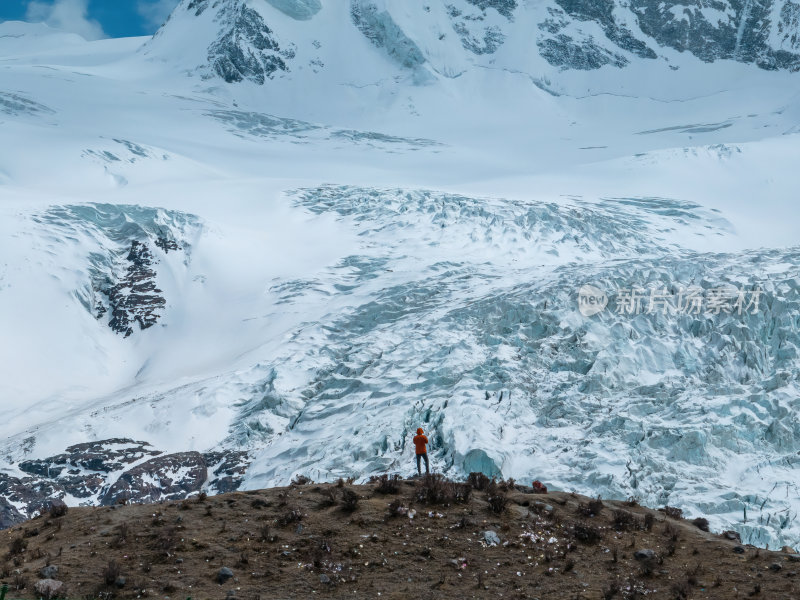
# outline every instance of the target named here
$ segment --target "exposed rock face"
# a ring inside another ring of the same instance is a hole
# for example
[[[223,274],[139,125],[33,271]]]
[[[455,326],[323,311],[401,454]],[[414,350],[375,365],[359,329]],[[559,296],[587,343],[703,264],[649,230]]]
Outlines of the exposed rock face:
[[[208,47],[208,62],[214,72],[228,83],[240,82],[247,80],[263,85],[276,71],[289,71],[286,60],[294,57],[294,51],[290,48],[282,50],[271,30],[258,12],[238,0],[227,0],[222,3],[214,2],[211,7],[218,10],[214,20],[220,25],[219,37]],[[281,1],[276,0],[270,3],[298,19],[309,18],[321,7],[318,2],[311,0],[305,2],[285,0]],[[209,8],[209,0],[193,0],[186,5],[186,9],[199,17]]]
[[[58,478],[66,468],[66,473],[76,474],[82,471],[91,471],[101,473],[108,473],[120,470],[129,464],[137,462],[146,456],[156,456],[162,453],[151,448],[147,442],[137,441],[121,438],[103,440],[73,445],[67,448],[65,453],[43,459],[24,461],[19,464],[19,468],[29,474],[50,478]]]
[[[27,513],[26,518],[38,512],[44,511],[49,505],[49,499],[64,496],[64,489],[56,482],[32,477],[16,478],[0,472],[0,498],[3,498],[7,505],[12,503],[18,506],[25,506]],[[11,519],[15,518],[14,511],[6,511],[3,507],[2,512]]]
[[[800,4],[792,0],[676,0],[632,0],[623,4],[620,0],[554,0],[559,8],[550,11],[550,17],[539,27],[553,35],[539,41],[543,56],[554,65],[580,69],[595,68],[611,62],[599,59],[600,53],[594,51],[592,61],[574,50],[576,45],[585,47],[591,38],[565,40],[565,32],[573,22],[593,22],[600,26],[608,40],[618,48],[643,58],[657,59],[659,47],[671,48],[680,52],[689,52],[707,63],[725,58],[755,64],[761,68],[797,70],[800,66]],[[571,55],[578,59],[573,63],[567,58]],[[619,61],[612,61],[618,66],[625,66]]]
[[[224,452],[213,452],[204,454],[204,458],[208,467],[211,471],[210,483],[209,487],[216,493],[227,493],[238,489],[249,462],[247,453],[242,451],[228,451]]]
[[[157,284],[158,264],[171,252],[182,252],[188,260],[191,250],[190,238],[200,229],[199,219],[193,215],[157,208],[132,205],[86,204],[87,205],[55,206],[32,218],[48,230],[48,235],[60,235],[66,245],[82,236],[91,243],[80,249],[88,253],[85,286],[76,290],[76,297],[86,309],[98,319],[108,323],[113,330],[128,337],[137,329],[144,330],[157,323],[166,305],[165,296]],[[115,140],[127,147],[133,157],[145,152],[141,146],[124,140]]]
[[[625,68],[634,59],[651,60],[675,56],[666,49],[689,53],[706,62],[727,59],[754,64],[765,69],[800,69],[800,0],[545,0],[535,3],[522,3],[517,0],[449,0],[443,4],[451,26],[467,54],[479,57],[496,53],[510,35],[522,35],[508,26],[527,11],[536,11],[537,29],[531,32],[544,60],[561,69],[592,70],[608,65]],[[190,0],[177,9],[199,16],[212,9],[220,29],[215,39],[209,40],[208,57],[209,70],[228,82],[252,81],[261,85],[279,73],[289,71],[289,61],[295,58],[295,47],[267,25],[268,13],[242,0]],[[394,9],[398,4],[371,0],[349,0],[352,23],[373,45],[400,66],[422,73],[418,68],[453,49],[446,46],[449,33],[440,29],[439,13],[432,4],[408,7],[417,26],[412,30]],[[315,18],[322,8],[320,0],[265,0],[271,6],[299,22]],[[302,47],[302,39],[294,40]]]
[[[207,468],[203,456],[197,452],[185,452],[157,457],[128,470],[114,483],[101,500],[101,505],[112,505],[120,501],[153,502],[160,500],[171,500],[183,498],[194,492],[199,492],[207,478]]]
[[[30,476],[16,477],[0,472],[0,529],[9,527],[48,509],[52,503],[68,496],[81,499],[82,504],[114,504],[122,500],[138,503],[146,503],[169,499],[180,499],[204,489],[211,493],[222,493],[237,490],[249,463],[248,453],[240,451],[185,452],[165,455],[146,442],[120,438],[114,438],[69,446],[63,453],[49,457],[22,461],[16,466]]]
[[[4,529],[12,526],[25,520],[25,516],[21,513],[4,498],[0,496],[0,529]]]
[[[126,259],[129,264],[122,279],[106,291],[111,307],[111,318],[109,325],[113,330],[127,337],[133,333],[133,326],[136,322],[142,330],[150,327],[155,324],[160,315],[159,311],[165,307],[166,301],[156,283],[156,273],[151,267],[154,261],[153,256],[146,244],[133,240]]]

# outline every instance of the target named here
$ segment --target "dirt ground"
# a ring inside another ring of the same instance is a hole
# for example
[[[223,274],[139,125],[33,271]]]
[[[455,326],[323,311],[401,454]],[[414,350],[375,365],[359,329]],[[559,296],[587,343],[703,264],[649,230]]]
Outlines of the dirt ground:
[[[456,485],[442,481],[386,481],[381,485],[308,484],[149,505],[70,508],[65,516],[44,515],[0,533],[0,580],[9,586],[9,598],[39,598],[35,587],[47,565],[58,568],[44,574],[64,583],[56,594],[67,598],[274,599],[302,598],[459,599],[477,598],[590,600],[606,598],[705,599],[761,598],[770,600],[800,598],[800,555],[759,549],[699,528],[691,522],[621,501],[598,501],[568,493],[534,494],[532,489],[519,486]]]

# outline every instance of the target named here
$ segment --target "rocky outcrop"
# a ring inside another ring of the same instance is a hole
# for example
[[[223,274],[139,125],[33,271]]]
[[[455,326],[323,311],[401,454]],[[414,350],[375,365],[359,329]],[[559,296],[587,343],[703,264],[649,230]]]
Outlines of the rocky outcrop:
[[[224,0],[210,5],[218,11],[214,18],[220,27],[220,33],[208,48],[208,63],[215,74],[230,83],[249,81],[263,85],[277,71],[289,71],[286,60],[294,58],[294,51],[291,46],[282,49],[271,30],[258,12],[238,0]],[[311,0],[304,2],[291,2],[286,0],[278,2],[280,10],[291,11],[294,6],[297,19],[310,18],[319,7]],[[193,0],[186,5],[186,9],[196,16],[202,15],[209,7],[209,0]]]
[[[21,513],[3,497],[0,497],[0,529],[8,528],[25,520],[25,516]]]
[[[64,453],[43,459],[21,461],[19,468],[29,474],[49,478],[59,477],[65,469],[67,473],[77,474],[80,470],[108,473],[120,470],[127,465],[138,461],[147,456],[156,456],[161,453],[155,450],[146,442],[132,440],[125,438],[113,438],[109,439],[73,445],[67,448]]]
[[[207,478],[207,467],[203,456],[197,452],[185,452],[160,456],[139,465],[123,473],[117,481],[109,488],[100,501],[101,505],[113,505],[122,501],[151,502],[162,500],[171,500],[183,498],[192,493],[200,491]]]
[[[239,488],[243,476],[249,463],[248,453],[241,451],[227,451],[223,452],[211,452],[203,455],[206,462],[211,472],[209,488],[216,493],[225,493],[237,490]]]
[[[166,301],[156,283],[156,272],[151,268],[154,261],[152,253],[146,244],[133,240],[126,260],[128,264],[124,275],[120,281],[106,290],[111,309],[111,317],[109,325],[113,330],[127,337],[133,333],[133,325],[138,324],[141,330],[154,326],[160,315],[160,311],[166,306]]]
[[[793,0],[633,0],[623,3],[618,0],[554,0],[558,7],[550,11],[550,15],[539,27],[553,35],[545,37],[538,42],[544,57],[553,65],[579,69],[596,68],[610,62],[620,67],[626,63],[601,60],[595,50],[593,59],[587,60],[586,53],[574,52],[576,46],[585,46],[592,38],[578,38],[567,33],[575,22],[590,22],[598,25],[614,47],[645,59],[657,59],[661,47],[689,53],[706,62],[728,59],[755,64],[761,68],[797,70],[800,66],[800,3]],[[573,63],[569,59],[570,55],[576,59]]]
[[[114,504],[120,502],[146,503],[172,499],[180,499],[203,490],[213,494],[238,490],[250,460],[247,451],[233,451],[187,452],[164,454],[146,442],[122,438],[112,438],[69,446],[63,453],[47,457],[22,461],[15,466],[26,475],[19,477],[0,472],[0,529],[6,528],[45,511],[64,498],[80,499],[81,504]]]

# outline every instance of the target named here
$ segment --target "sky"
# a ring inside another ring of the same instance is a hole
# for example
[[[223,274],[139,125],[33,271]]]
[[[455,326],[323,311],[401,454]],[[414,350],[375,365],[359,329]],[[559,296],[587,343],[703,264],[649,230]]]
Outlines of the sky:
[[[0,0],[0,22],[8,20],[20,20],[32,22],[44,22],[51,26],[81,35],[90,40],[112,37],[127,37],[153,34],[180,0]]]

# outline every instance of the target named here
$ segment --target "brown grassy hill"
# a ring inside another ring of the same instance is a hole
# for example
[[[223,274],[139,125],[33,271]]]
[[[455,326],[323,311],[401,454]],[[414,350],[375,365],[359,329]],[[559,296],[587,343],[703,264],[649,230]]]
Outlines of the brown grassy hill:
[[[2,581],[10,586],[9,598],[32,598],[49,595],[35,590],[43,574],[64,583],[56,594],[68,598],[274,599],[297,598],[465,599],[469,598],[542,599],[733,598],[800,599],[800,556],[743,546],[734,539],[700,530],[694,523],[631,503],[593,500],[569,493],[534,494],[532,488],[474,478],[471,485],[434,479],[401,481],[386,478],[368,485],[309,484],[147,505],[70,508],[65,515],[47,514],[0,533]]]

